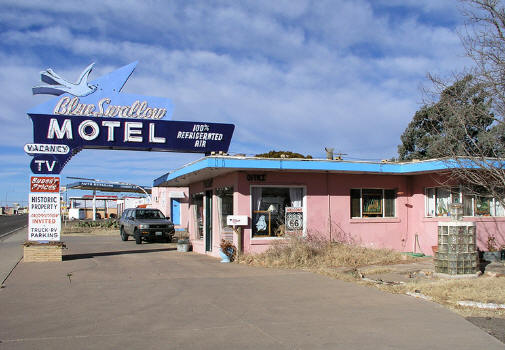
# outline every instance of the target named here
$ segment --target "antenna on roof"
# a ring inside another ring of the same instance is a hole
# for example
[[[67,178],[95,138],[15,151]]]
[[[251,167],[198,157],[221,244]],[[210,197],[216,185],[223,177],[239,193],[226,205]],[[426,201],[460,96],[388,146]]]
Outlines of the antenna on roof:
[[[333,160],[333,154],[334,148],[327,148],[325,147],[326,154],[326,158],[330,160]]]
[[[334,159],[339,160],[343,160],[342,156],[345,155],[349,155],[345,153],[336,153],[337,157]]]

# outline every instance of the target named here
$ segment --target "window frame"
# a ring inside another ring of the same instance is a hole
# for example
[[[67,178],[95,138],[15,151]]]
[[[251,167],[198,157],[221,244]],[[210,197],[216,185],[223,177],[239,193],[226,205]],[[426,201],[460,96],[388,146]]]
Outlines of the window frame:
[[[367,187],[362,187],[360,188],[350,188],[349,196],[350,198],[350,219],[394,219],[398,218],[397,213],[397,208],[398,188],[389,188]],[[363,190],[374,191],[381,190],[381,216],[364,216],[363,211]],[[386,191],[393,191],[394,193],[393,204],[392,208],[394,212],[394,216],[386,216]],[[352,191],[359,191],[359,216],[353,216],[353,206],[352,199],[353,201]]]
[[[191,195],[190,204],[191,209],[192,213],[191,212],[194,227],[195,229],[195,240],[203,241],[205,237],[205,199],[204,201],[205,195],[202,191]],[[202,225],[200,225],[198,218],[198,208],[197,197],[199,197],[201,201],[201,205],[202,211],[201,215]]]
[[[454,186],[449,188],[450,196],[450,203],[453,203],[453,194],[457,188],[457,190],[459,203],[463,205],[464,211],[468,208],[471,208],[471,212],[470,215],[462,215],[465,217],[479,218],[486,217],[505,217],[505,210],[503,213],[504,215],[496,215],[497,209],[497,202],[499,206],[499,201],[495,198],[491,196],[468,194],[464,194],[462,190],[461,186],[458,187]],[[434,197],[433,197],[435,209],[437,205],[437,189],[443,188],[448,189],[445,187],[440,186],[436,187],[431,187],[425,187],[424,196],[425,194],[425,209],[424,214],[426,218],[448,217],[450,215],[435,215],[429,215],[428,211],[429,207],[429,202],[430,198],[428,195],[428,190],[434,190]],[[489,215],[476,215],[477,197],[485,198],[489,198]],[[470,204],[467,208],[467,201],[470,200]]]
[[[307,224],[307,196],[306,185],[283,185],[279,184],[259,185],[255,184],[250,186],[249,191],[250,203],[250,210],[249,214],[251,219],[251,227],[249,236],[250,236],[251,241],[268,240],[285,239],[285,237],[256,236],[253,236],[253,229],[252,225],[254,207],[253,198],[253,193],[252,188],[302,188],[302,207],[304,227],[303,230],[303,236],[306,236]]]
[[[225,214],[228,215],[234,215],[234,201],[235,203],[234,186],[227,186],[225,187],[216,189],[217,205],[218,212],[219,226],[221,232],[233,232],[233,227],[226,225],[226,219],[223,215],[223,195],[226,191],[226,196],[231,197],[231,214]]]

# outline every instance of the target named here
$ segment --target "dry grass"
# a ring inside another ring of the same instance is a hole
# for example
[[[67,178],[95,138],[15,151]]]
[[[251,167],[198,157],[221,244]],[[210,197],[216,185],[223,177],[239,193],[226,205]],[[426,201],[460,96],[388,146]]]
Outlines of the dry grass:
[[[258,266],[313,270],[330,271],[335,268],[344,267],[355,269],[361,266],[374,265],[386,265],[404,262],[408,257],[398,252],[387,249],[372,249],[344,243],[329,242],[329,241],[316,235],[312,235],[308,234],[305,238],[298,235],[291,235],[282,240],[275,241],[267,251],[261,254],[253,255],[244,255],[240,257],[239,262]]]
[[[430,297],[436,302],[446,306],[465,316],[484,316],[505,317],[505,309],[493,310],[480,310],[456,305],[458,301],[471,301],[483,303],[505,304],[505,278],[482,276],[478,278],[468,279],[449,279],[423,280],[395,286],[379,286],[381,289],[395,293],[418,292]]]
[[[398,252],[386,249],[371,249],[345,243],[331,243],[314,235],[309,235],[306,237],[290,236],[283,240],[276,241],[265,253],[253,255],[242,255],[238,258],[238,262],[257,266],[296,269],[311,271],[346,281],[358,281],[362,284],[373,286],[389,292],[403,294],[407,292],[418,292],[430,297],[435,301],[464,316],[497,317],[505,317],[505,309],[495,310],[487,310],[458,306],[457,301],[472,301],[486,303],[505,304],[505,278],[488,277],[484,276],[473,279],[438,279],[426,278],[399,285],[374,284],[369,282],[362,281],[357,271],[359,267],[374,265],[373,273],[383,273],[391,271],[386,265],[411,262],[416,259],[404,255]]]
[[[62,230],[61,234],[64,236],[107,236],[119,235],[119,230],[110,228],[104,229],[102,228],[84,227],[67,226],[67,227],[62,226]]]
[[[451,279],[429,280],[423,280],[414,282],[399,286],[392,287],[392,291],[404,293],[417,291],[425,295],[432,297],[434,301],[442,303],[457,303],[457,301],[472,301],[486,303],[505,304],[505,278],[488,277],[482,276],[482,277],[470,279]]]

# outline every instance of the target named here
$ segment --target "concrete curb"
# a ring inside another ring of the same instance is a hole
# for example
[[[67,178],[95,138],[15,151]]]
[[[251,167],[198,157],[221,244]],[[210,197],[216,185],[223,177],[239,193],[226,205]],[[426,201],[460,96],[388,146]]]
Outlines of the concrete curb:
[[[485,303],[469,301],[458,301],[457,304],[461,306],[474,307],[484,309],[496,310],[497,309],[505,309],[505,304]]]
[[[0,242],[0,248],[1,252],[0,257],[0,277],[1,285],[3,285],[12,273],[16,267],[23,258],[23,253],[22,244],[26,239],[27,230],[26,226],[13,231],[8,234],[2,236],[2,240]]]

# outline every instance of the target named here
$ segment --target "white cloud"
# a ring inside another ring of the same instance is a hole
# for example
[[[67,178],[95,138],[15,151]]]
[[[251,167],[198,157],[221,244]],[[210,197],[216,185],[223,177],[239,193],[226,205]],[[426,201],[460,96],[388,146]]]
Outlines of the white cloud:
[[[418,107],[421,97],[418,88],[428,72],[444,75],[467,64],[456,31],[462,23],[450,1],[295,1],[222,1],[200,2],[194,1],[154,2],[90,1],[84,6],[79,2],[67,1],[53,7],[34,1],[4,1],[0,21],[0,55],[3,65],[0,75],[0,90],[9,92],[0,96],[3,111],[0,120],[9,130],[0,140],[1,147],[9,145],[20,149],[16,153],[10,149],[6,152],[27,161],[20,148],[31,138],[32,126],[25,113],[32,106],[47,99],[47,96],[31,96],[31,87],[39,82],[39,71],[50,67],[69,80],[74,80],[86,65],[93,61],[97,62],[91,80],[137,59],[141,62],[123,92],[169,97],[175,104],[174,119],[228,122],[237,124],[231,152],[257,153],[280,148],[322,156],[324,146],[332,146],[354,158],[387,158],[395,155],[400,135]],[[187,155],[86,151],[77,155],[65,168],[65,174],[119,178],[125,181],[150,183],[152,179],[196,156]],[[12,169],[21,169],[13,159],[8,159]]]

